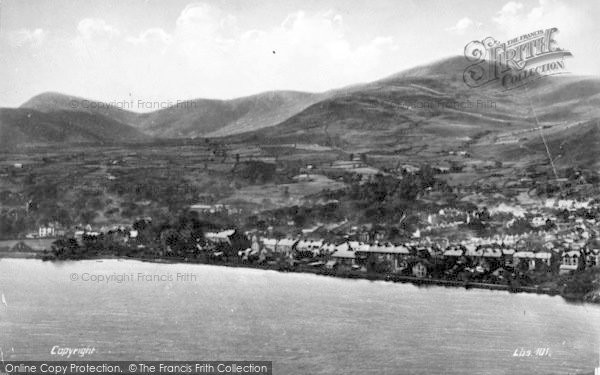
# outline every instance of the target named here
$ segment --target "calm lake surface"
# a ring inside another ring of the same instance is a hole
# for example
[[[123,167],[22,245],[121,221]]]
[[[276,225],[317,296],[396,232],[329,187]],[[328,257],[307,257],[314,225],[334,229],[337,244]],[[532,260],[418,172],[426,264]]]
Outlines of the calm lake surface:
[[[4,293],[8,307],[0,306],[0,346],[7,360],[62,360],[50,353],[53,346],[97,348],[89,360],[273,360],[274,374],[565,374],[591,373],[598,364],[600,329],[600,306],[568,304],[560,297],[438,287],[420,288],[412,285],[341,279],[313,275],[187,264],[161,264],[113,260],[52,263],[26,259],[0,259],[0,292]],[[534,351],[538,348],[549,348],[550,356],[514,357],[515,350]],[[88,280],[100,275],[114,279],[96,283]]]

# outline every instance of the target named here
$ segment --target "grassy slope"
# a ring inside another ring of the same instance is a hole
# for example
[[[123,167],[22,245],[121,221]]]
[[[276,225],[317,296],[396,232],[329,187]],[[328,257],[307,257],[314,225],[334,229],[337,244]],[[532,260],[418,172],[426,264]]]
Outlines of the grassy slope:
[[[31,146],[58,143],[90,142],[96,144],[101,144],[107,142],[134,141],[141,141],[151,139],[134,128],[102,115],[83,112],[57,111],[45,113],[29,109],[16,108],[18,109],[0,109],[0,149],[5,150],[27,145]]]
[[[513,150],[515,145],[500,145],[492,147],[499,136],[512,136],[522,138],[521,133],[529,131],[536,126],[533,105],[540,125],[551,126],[558,138],[571,133],[573,137],[585,136],[584,132],[574,132],[571,128],[563,129],[570,124],[591,121],[600,117],[600,80],[596,78],[571,76],[547,77],[518,89],[504,91],[497,85],[474,89],[467,87],[462,80],[462,74],[466,65],[463,58],[453,58],[417,68],[371,83],[335,93],[324,100],[311,106],[277,126],[266,128],[230,138],[244,141],[277,143],[300,142],[324,144],[350,150],[365,150],[378,151],[421,147],[432,152],[461,147],[478,149],[482,155],[489,153],[488,157],[504,154],[506,150]],[[528,134],[523,141],[532,142],[530,148],[540,139]],[[461,104],[468,103],[470,107],[456,107],[456,103]],[[584,154],[573,155],[573,159],[582,159]]]

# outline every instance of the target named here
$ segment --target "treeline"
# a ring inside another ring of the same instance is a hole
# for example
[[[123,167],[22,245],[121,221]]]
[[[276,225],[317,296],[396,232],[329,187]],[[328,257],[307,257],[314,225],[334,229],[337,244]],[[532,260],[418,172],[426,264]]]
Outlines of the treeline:
[[[139,219],[134,222],[131,229],[118,229],[95,235],[84,234],[81,239],[69,238],[61,238],[54,242],[51,249],[47,254],[48,258],[67,259],[80,259],[102,255],[125,256],[143,258],[176,257],[195,257],[207,246],[203,233],[233,224],[229,222],[223,222],[207,221],[200,218],[198,213],[186,210],[171,218],[154,221],[147,219]],[[249,242],[243,235],[238,232],[232,237],[231,246],[221,249],[229,254],[237,254],[237,251],[245,249],[249,246]],[[135,236],[131,236],[131,231],[135,231]]]

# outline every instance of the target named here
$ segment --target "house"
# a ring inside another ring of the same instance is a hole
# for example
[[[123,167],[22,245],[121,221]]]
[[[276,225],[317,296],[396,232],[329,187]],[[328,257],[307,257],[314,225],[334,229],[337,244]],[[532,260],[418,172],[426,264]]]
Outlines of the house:
[[[336,245],[332,243],[323,243],[319,250],[319,253],[322,255],[328,256],[332,254],[332,253],[336,251]]]
[[[464,255],[468,257],[477,258],[482,257],[484,253],[484,249],[480,247],[476,247],[475,245],[466,245],[466,250]]]
[[[342,266],[351,267],[355,265],[356,254],[355,253],[348,243],[344,243],[335,247],[335,251],[331,255],[332,260],[334,260],[338,266]]]
[[[416,277],[421,278],[425,278],[428,274],[428,267],[426,262],[424,261],[418,261],[412,265],[412,274]]]
[[[205,239],[210,242],[214,244],[224,243],[231,244],[230,236],[231,237],[235,232],[234,228],[229,230],[227,230],[219,232],[209,232],[205,233]]]
[[[596,267],[600,266],[600,249],[591,249],[586,252],[586,266],[591,268],[592,267]]]
[[[405,173],[410,173],[408,174],[416,173],[420,171],[420,169],[419,167],[408,164],[405,164],[401,166],[401,171]]]
[[[364,263],[370,263],[371,265],[388,261],[392,268],[391,272],[397,272],[403,268],[402,263],[410,254],[410,250],[404,246],[400,245],[396,246],[392,244],[381,244],[377,243],[372,245],[361,243],[355,243],[354,246],[357,256]]]
[[[345,161],[341,160],[336,160],[338,161],[334,161],[331,165],[331,168],[336,169],[343,169],[348,170],[353,169],[362,168],[366,166],[362,161],[358,160]]]
[[[572,251],[567,251],[562,254],[561,264],[560,267],[560,272],[569,272],[577,270],[579,266],[580,262],[581,255],[580,251],[574,250],[570,250]]]
[[[527,262],[528,268],[529,269],[534,269],[535,267],[535,261],[536,257],[535,253],[534,253],[530,251],[518,251],[514,253],[513,257],[515,266],[516,266],[523,263],[521,262]]]
[[[538,228],[543,226],[546,225],[546,218],[539,216],[537,216],[533,218],[531,224],[534,228]]]
[[[252,236],[251,243],[251,249],[252,253],[257,253],[261,250],[260,241],[259,243],[259,238],[256,234]]]
[[[504,257],[505,267],[514,267],[515,263],[514,262],[514,254],[516,253],[515,249],[509,248],[502,248],[502,253]]]
[[[502,249],[499,248],[487,247],[483,249],[483,255],[481,255],[485,258],[501,258],[503,254]]]
[[[529,269],[534,269],[540,262],[545,264],[550,267],[551,263],[551,253],[544,251],[540,252],[519,252],[515,253],[514,257],[520,260],[527,260],[528,262]]]
[[[262,247],[268,251],[273,253],[276,252],[277,244],[277,239],[271,238],[265,238],[263,239],[262,240]]]
[[[447,166],[438,165],[433,167],[434,172],[441,174],[445,174],[450,172],[451,168],[448,166]]]
[[[313,257],[318,256],[321,248],[323,244],[323,240],[317,241],[302,240],[298,241],[295,247],[296,252],[302,254],[309,255],[307,254],[312,254]]]
[[[462,249],[453,247],[448,249],[443,252],[443,256],[448,257],[459,257],[463,256],[464,253]]]
[[[365,243],[370,241],[371,237],[369,233],[367,232],[361,232],[358,234],[358,238],[360,242],[365,242]]]
[[[229,205],[223,204],[195,204],[190,206],[191,210],[201,213],[206,214],[225,213],[229,215],[239,213],[242,211],[238,208],[236,208]]]
[[[55,234],[55,230],[54,226],[40,226],[38,229],[38,236],[41,238],[50,237],[54,237],[56,233]]]
[[[195,204],[190,206],[190,209],[202,213],[208,213],[211,211],[212,207],[212,205],[204,204]]]
[[[275,252],[287,254],[291,253],[294,247],[298,242],[298,240],[291,239],[287,238],[277,241],[277,242],[275,246]]]

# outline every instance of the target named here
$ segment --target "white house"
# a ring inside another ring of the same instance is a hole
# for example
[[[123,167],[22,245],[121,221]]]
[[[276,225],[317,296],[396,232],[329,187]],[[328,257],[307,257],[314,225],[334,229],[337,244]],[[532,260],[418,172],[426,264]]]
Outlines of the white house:
[[[50,237],[54,237],[55,235],[55,229],[53,226],[49,226],[45,227],[46,226],[41,226],[40,228],[39,226],[38,234],[40,238]]]
[[[570,250],[572,251],[567,251],[562,254],[562,258],[560,268],[560,272],[570,272],[578,269],[581,255],[580,251],[574,250]]]
[[[278,240],[275,247],[275,251],[279,253],[283,253],[287,254],[291,253],[294,246],[298,241],[298,240],[293,239],[286,238]]]
[[[267,250],[271,252],[276,252],[277,246],[277,239],[273,238],[265,238],[263,239],[262,240],[262,247]]]
[[[219,232],[209,232],[205,233],[205,239],[210,242],[217,244],[218,243],[231,243],[230,240],[230,236],[232,236],[235,232],[234,228],[229,230],[227,230]]]

